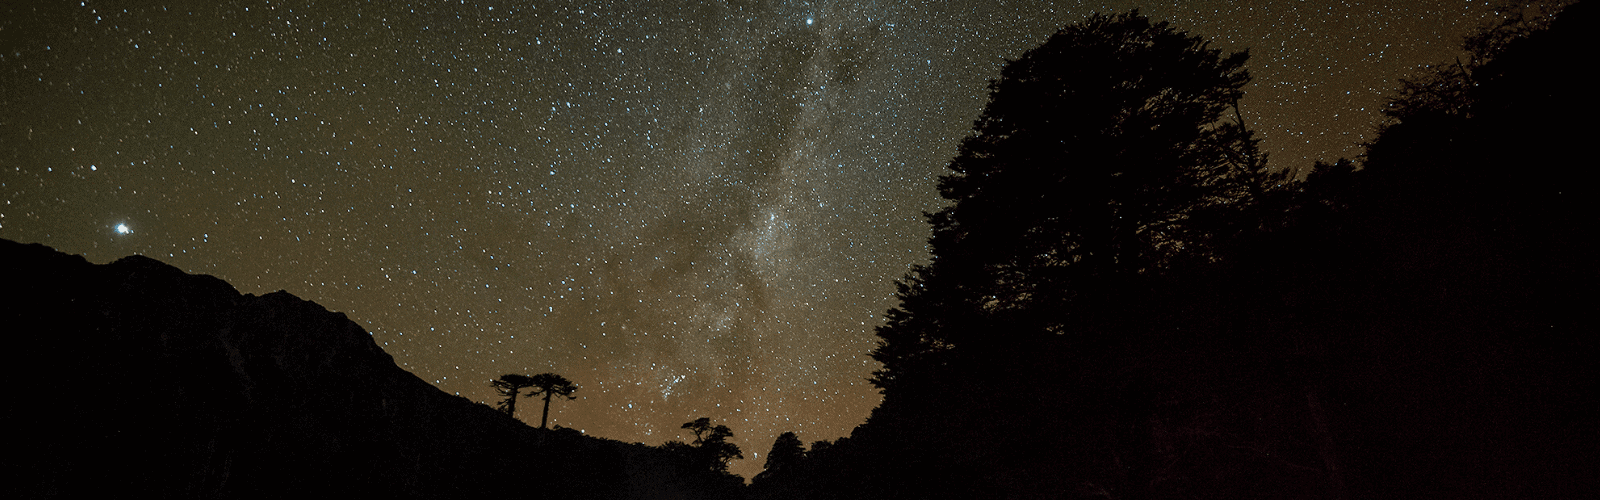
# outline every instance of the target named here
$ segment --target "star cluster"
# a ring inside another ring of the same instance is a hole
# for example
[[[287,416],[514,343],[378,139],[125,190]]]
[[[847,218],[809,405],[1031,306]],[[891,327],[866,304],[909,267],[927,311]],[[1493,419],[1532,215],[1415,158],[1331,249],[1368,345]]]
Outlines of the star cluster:
[[[893,302],[894,280],[926,258],[924,213],[940,207],[933,183],[987,99],[986,85],[1004,63],[1085,14],[1135,8],[1130,2],[493,2],[456,0],[436,2],[28,2],[5,6],[0,23],[0,237],[47,244],[101,263],[138,252],[193,272],[217,275],[249,294],[285,290],[351,316],[402,366],[442,389],[481,402],[495,399],[487,381],[502,374],[556,372],[579,384],[578,400],[553,405],[551,422],[608,438],[652,444],[683,438],[678,424],[704,416],[731,426],[747,457],[732,470],[753,477],[776,434],[796,430],[807,441],[845,436],[880,400],[869,383],[873,329]],[[1253,2],[1182,2],[1143,9],[1230,51],[1250,49],[1255,80],[1241,109],[1278,168],[1305,169],[1314,161],[1354,156],[1374,130],[1385,95],[1421,64],[1452,60],[1459,37],[1488,18],[1490,6],[1472,1],[1369,2],[1264,0]]]

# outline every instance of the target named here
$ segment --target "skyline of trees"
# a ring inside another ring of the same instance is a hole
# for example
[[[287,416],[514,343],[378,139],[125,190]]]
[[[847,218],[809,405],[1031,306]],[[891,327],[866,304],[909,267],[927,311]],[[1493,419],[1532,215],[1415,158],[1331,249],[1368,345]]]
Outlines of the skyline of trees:
[[[1595,420],[1582,409],[1593,405],[1590,334],[1597,326],[1582,304],[1593,300],[1596,206],[1562,173],[1583,163],[1584,128],[1569,125],[1596,113],[1596,99],[1564,52],[1590,44],[1583,29],[1595,22],[1587,5],[1575,4],[1553,18],[1526,18],[1521,7],[1466,41],[1471,61],[1439,65],[1399,89],[1381,131],[1358,161],[1317,162],[1303,182],[1267,170],[1231,107],[1244,61],[1204,55],[1204,42],[1180,35],[1131,37],[1162,25],[1127,15],[1094,18],[1009,64],[940,190],[954,204],[930,218],[932,260],[898,283],[902,304],[889,312],[875,356],[885,367],[873,376],[885,399],[848,439],[804,453],[801,468],[768,468],[751,487],[755,498],[875,498],[1072,497],[1121,498],[1527,498],[1591,496]],[[1197,63],[1219,70],[1214,93],[1172,84],[1137,99],[1140,90],[1164,81]],[[1193,57],[1157,58],[1156,44]],[[1156,139],[1197,138],[1198,146]]]
[[[1192,488],[1224,486],[1192,479],[1198,474],[1223,478],[1278,477],[1268,491],[1319,491],[1335,499],[1361,494],[1382,461],[1347,448],[1372,445],[1349,432],[1367,416],[1352,416],[1339,353],[1354,342],[1292,316],[1330,314],[1299,301],[1306,294],[1290,281],[1353,280],[1377,271],[1337,254],[1377,237],[1366,228],[1380,212],[1429,203],[1451,208],[1465,198],[1427,198],[1456,192],[1466,177],[1442,181],[1421,157],[1436,151],[1410,142],[1422,136],[1460,134],[1463,121],[1493,110],[1497,63],[1501,54],[1517,54],[1518,41],[1548,28],[1548,19],[1507,21],[1466,42],[1494,50],[1404,84],[1390,110],[1392,120],[1361,162],[1317,163],[1302,182],[1267,169],[1252,133],[1240,123],[1235,104],[1248,77],[1242,54],[1224,55],[1166,25],[1129,15],[1099,17],[1062,31],[1078,43],[1039,48],[1012,63],[993,86],[993,98],[939,188],[955,204],[931,217],[935,257],[899,283],[902,305],[890,311],[875,354],[885,366],[873,379],[887,398],[850,440],[817,442],[808,453],[791,431],[779,435],[755,484],[766,483],[765,492],[823,473],[828,464],[883,464],[889,448],[933,479],[916,490],[958,496],[999,486],[956,472],[970,464],[1018,462],[987,451],[965,458],[929,446],[890,447],[884,443],[934,434],[954,441],[1080,418],[1094,423],[1047,442],[1088,441],[1085,448],[1055,450],[1050,463],[1092,471],[1072,478],[1080,487],[1133,497],[1158,497],[1177,480]],[[1053,117],[1085,108],[1050,104],[1048,85],[1078,86],[1058,93],[1112,110],[1100,127]],[[1088,70],[1047,56],[1155,72],[1159,79]],[[1007,379],[1076,380],[1073,384],[1015,388]],[[995,388],[1023,395],[1029,405],[1003,401],[983,392]],[[1068,45],[1078,50],[1117,47],[1110,56],[1063,55]],[[1080,142],[1075,152],[1096,161],[1070,162],[1062,134]],[[1300,366],[1268,367],[1250,356],[1278,357]],[[991,446],[1042,451],[1005,436]],[[1175,333],[1190,328],[1218,336],[1200,340]],[[1001,414],[990,423],[966,413],[982,409]],[[1247,419],[1260,420],[1254,430],[1228,429]],[[1240,387],[1266,380],[1283,385],[1270,389]],[[1118,85],[1107,74],[1138,81],[1138,85]],[[959,479],[980,490],[946,487]],[[1198,71],[1162,68],[1178,61]],[[1336,233],[1355,239],[1328,246]],[[1027,407],[1044,416],[1015,417]],[[1458,165],[1488,164],[1461,157]],[[883,491],[856,483],[857,492]],[[1189,295],[1217,293],[1215,301]],[[1225,368],[1218,359],[1244,363]]]

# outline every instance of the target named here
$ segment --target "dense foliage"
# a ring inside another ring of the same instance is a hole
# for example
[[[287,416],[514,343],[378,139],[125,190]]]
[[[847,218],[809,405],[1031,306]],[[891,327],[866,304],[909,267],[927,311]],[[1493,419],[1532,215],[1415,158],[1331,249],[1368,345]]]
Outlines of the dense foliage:
[[[1593,497],[1596,438],[1592,366],[1594,319],[1583,312],[1593,300],[1596,210],[1587,189],[1566,174],[1582,162],[1579,148],[1596,100],[1564,53],[1591,45],[1580,32],[1593,21],[1585,5],[1575,5],[1550,20],[1517,9],[1466,42],[1470,57],[1405,82],[1378,137],[1360,160],[1316,165],[1302,182],[1269,173],[1233,107],[1246,80],[1243,57],[1208,50],[1203,41],[1133,14],[1091,17],[1009,64],[993,87],[992,100],[939,187],[952,205],[931,217],[933,260],[904,279],[874,356],[885,365],[874,377],[886,400],[850,438],[818,445],[760,476],[751,493],[760,498],[1354,498]]]

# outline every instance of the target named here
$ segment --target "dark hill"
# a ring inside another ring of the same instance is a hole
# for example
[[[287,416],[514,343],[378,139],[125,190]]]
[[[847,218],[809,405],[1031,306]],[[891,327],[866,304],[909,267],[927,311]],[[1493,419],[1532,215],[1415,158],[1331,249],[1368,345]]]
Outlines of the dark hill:
[[[534,494],[552,498],[699,497],[660,449],[584,436],[572,430],[540,431],[480,404],[443,392],[398,367],[361,327],[344,316],[282,291],[261,296],[242,294],[216,277],[188,274],[151,258],[133,255],[103,266],[41,246],[0,240],[0,273],[5,305],[0,315],[14,359],[10,378],[22,397],[8,405],[9,440],[6,469],[23,472],[12,484],[13,498],[117,496],[138,492],[154,497],[210,498],[367,497],[482,498]]]

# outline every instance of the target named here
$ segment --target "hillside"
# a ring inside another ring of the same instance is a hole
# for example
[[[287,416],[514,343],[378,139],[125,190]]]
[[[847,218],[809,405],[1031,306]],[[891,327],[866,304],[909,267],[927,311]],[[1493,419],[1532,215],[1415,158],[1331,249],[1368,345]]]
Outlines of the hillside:
[[[25,472],[12,484],[13,498],[82,497],[140,491],[155,497],[258,498],[361,496],[449,498],[536,494],[556,498],[664,498],[705,496],[707,486],[676,469],[672,457],[655,448],[585,436],[571,430],[540,431],[485,406],[443,392],[397,366],[362,328],[345,316],[281,291],[260,296],[243,294],[216,277],[188,274],[153,259],[135,255],[102,266],[40,246],[0,240],[5,306],[0,322],[11,334],[10,352],[25,356],[10,369],[21,395],[6,418],[17,431],[6,468]]]

